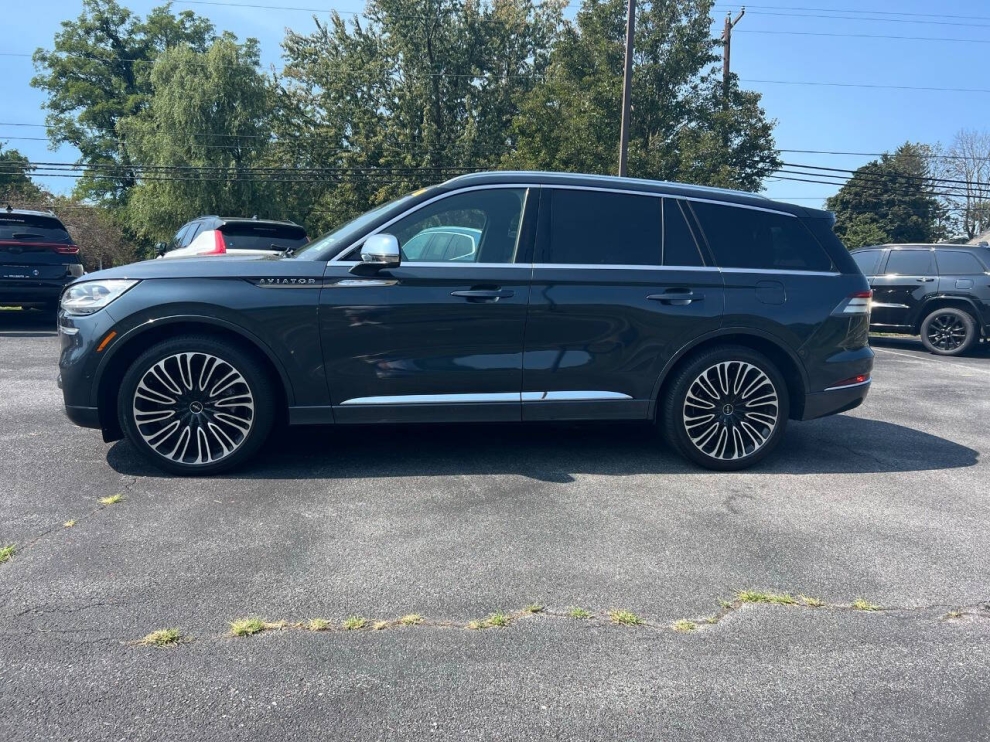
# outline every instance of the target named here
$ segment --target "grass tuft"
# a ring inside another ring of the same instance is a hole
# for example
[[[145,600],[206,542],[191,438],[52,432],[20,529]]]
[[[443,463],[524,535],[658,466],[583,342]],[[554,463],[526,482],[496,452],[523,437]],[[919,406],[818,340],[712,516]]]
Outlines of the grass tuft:
[[[471,621],[466,627],[472,630],[478,630],[490,628],[501,628],[508,627],[512,620],[510,615],[500,612],[496,612],[491,614],[487,619]]]
[[[230,633],[234,636],[249,636],[263,631],[267,626],[263,620],[257,617],[248,617],[250,618],[239,619],[230,623]]]
[[[589,611],[580,607],[571,607],[567,613],[568,617],[575,619],[589,619],[594,615]]]
[[[183,641],[184,637],[178,629],[172,628],[154,631],[150,633],[137,642],[142,646],[150,646],[162,648],[176,645]]]
[[[687,633],[695,631],[697,629],[697,625],[695,622],[688,619],[681,619],[674,622],[673,627],[674,631],[681,633]]]
[[[802,604],[808,607],[818,608],[826,605],[825,601],[814,597],[799,595],[798,598]]]
[[[343,621],[342,628],[345,630],[359,630],[365,627],[368,621],[365,618],[358,616],[352,616]]]
[[[16,551],[16,544],[11,544],[6,546],[0,547],[0,564],[4,563],[8,561],[15,555]]]
[[[851,605],[854,610],[870,612],[882,610],[880,606],[871,603],[861,598],[857,598]]]
[[[390,624],[389,622],[384,620],[376,621],[371,626],[372,630],[376,631],[380,631],[388,628]]]
[[[957,610],[952,610],[945,615],[945,618],[950,619],[956,619],[961,618],[965,615],[963,611]]]
[[[124,496],[119,493],[105,497],[103,497],[98,499],[99,504],[107,506],[119,503],[124,500]]]
[[[611,621],[616,624],[633,626],[642,624],[643,623],[642,619],[629,611],[619,610],[611,610],[608,614]]]
[[[71,528],[75,526],[77,522],[75,519],[71,519],[69,520],[68,520],[63,523],[63,527],[67,528]]]
[[[317,631],[325,631],[331,629],[332,625],[330,621],[320,618],[311,618],[302,626],[307,630],[316,632]]]
[[[745,590],[738,593],[736,597],[738,601],[743,603],[764,604],[787,605],[798,605],[800,601],[786,593],[782,594]]]
[[[405,626],[412,626],[422,624],[424,620],[422,616],[418,614],[409,614],[401,617],[398,621],[399,624]]]
[[[527,605],[524,609],[525,613],[536,614],[542,613],[545,609],[545,606],[538,604],[533,604]]]

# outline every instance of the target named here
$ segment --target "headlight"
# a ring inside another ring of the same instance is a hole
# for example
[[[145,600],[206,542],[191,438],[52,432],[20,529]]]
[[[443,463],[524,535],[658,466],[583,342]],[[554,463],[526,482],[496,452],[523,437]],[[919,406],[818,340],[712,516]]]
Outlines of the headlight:
[[[102,309],[118,298],[139,282],[135,280],[94,280],[70,285],[63,294],[61,300],[61,307],[67,314],[76,315],[89,315]]]

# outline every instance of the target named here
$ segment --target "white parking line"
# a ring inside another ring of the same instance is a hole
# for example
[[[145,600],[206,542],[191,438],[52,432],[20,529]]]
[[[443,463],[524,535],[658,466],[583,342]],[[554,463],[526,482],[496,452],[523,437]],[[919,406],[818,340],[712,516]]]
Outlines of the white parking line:
[[[938,364],[943,368],[949,368],[962,369],[990,375],[990,370],[983,368],[978,368],[962,363],[943,363],[941,358],[933,356],[921,356],[908,353],[891,350],[884,348],[873,347],[874,352],[881,353],[887,353],[909,359],[915,362],[923,364],[928,363],[934,363]]]

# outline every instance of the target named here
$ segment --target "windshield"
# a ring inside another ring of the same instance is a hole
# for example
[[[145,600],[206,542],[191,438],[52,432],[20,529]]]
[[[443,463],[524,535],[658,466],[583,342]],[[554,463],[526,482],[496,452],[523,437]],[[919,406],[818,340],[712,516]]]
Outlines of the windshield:
[[[56,219],[42,216],[7,213],[2,213],[0,217],[0,240],[9,241],[38,242],[54,242],[64,244],[72,244],[72,240],[62,224]]]
[[[365,229],[386,212],[409,201],[413,196],[421,194],[422,190],[415,193],[406,195],[386,203],[361,215],[299,249],[294,252],[294,257],[313,258],[323,254],[330,248],[348,244],[358,237]]]
[[[226,249],[238,249],[273,250],[298,249],[307,244],[307,238],[304,228],[297,226],[258,222],[228,222],[218,229],[224,234]]]

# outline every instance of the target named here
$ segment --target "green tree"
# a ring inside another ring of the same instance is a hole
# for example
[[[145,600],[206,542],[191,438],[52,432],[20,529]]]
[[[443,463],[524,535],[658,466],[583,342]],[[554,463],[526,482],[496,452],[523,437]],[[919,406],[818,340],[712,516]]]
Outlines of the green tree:
[[[187,10],[174,15],[169,3],[153,9],[144,20],[113,0],[83,0],[83,11],[77,19],[63,22],[51,50],[39,49],[33,54],[37,73],[31,84],[49,94],[46,101],[48,134],[52,145],[70,144],[79,149],[81,162],[92,167],[76,184],[78,196],[122,201],[138,181],[134,158],[126,135],[117,129],[120,121],[143,111],[150,103],[152,62],[167,49],[186,46],[203,51],[215,36],[212,23]]]
[[[828,199],[827,208],[836,214],[835,232],[850,249],[867,245],[890,243],[932,243],[944,237],[944,208],[940,203],[930,179],[929,154],[925,146],[907,142],[892,154],[888,153],[858,169],[835,196]]]
[[[36,198],[41,195],[41,191],[31,179],[29,175],[32,169],[29,160],[15,149],[8,149],[4,151],[2,142],[0,142],[0,202],[7,203],[10,199],[29,198]]]
[[[206,213],[274,216],[272,178],[257,170],[270,143],[273,94],[269,78],[261,72],[257,40],[249,39],[241,45],[231,34],[225,34],[201,53],[186,45],[165,50],[155,62],[150,78],[153,93],[149,106],[141,113],[121,120],[117,129],[127,138],[134,160],[141,163],[141,175],[126,208],[128,223],[145,240],[165,239],[183,222]]]
[[[779,166],[773,140],[773,122],[766,119],[758,94],[741,90],[735,77],[731,81],[728,99],[724,98],[720,76],[714,64],[719,60],[718,44],[710,35],[712,0],[672,0],[642,3],[637,14],[629,153],[630,175],[757,190],[763,179]],[[551,54],[546,83],[535,88],[527,97],[513,127],[519,150],[506,157],[506,164],[527,168],[605,173],[616,173],[620,128],[626,4],[621,0],[584,0],[574,23],[568,23]]]

